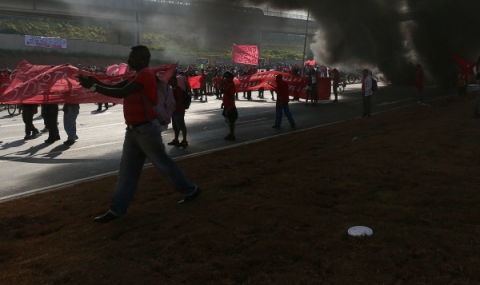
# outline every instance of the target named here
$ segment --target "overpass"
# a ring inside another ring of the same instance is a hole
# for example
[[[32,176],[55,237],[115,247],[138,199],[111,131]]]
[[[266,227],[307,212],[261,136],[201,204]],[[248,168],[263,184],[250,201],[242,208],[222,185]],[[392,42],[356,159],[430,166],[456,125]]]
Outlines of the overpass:
[[[265,15],[261,9],[255,8],[234,6],[200,1],[168,3],[176,1],[127,0],[1,0],[0,5],[0,15],[7,15],[25,17],[36,17],[65,19],[86,22],[99,22],[107,25],[108,29],[107,41],[112,44],[120,44],[130,46],[140,43],[139,35],[143,32],[156,31],[173,33],[178,32],[181,25],[183,31],[189,31],[195,33],[201,30],[210,33],[216,33],[227,40],[250,44],[260,44],[263,33],[277,33],[303,35],[307,32],[307,36],[312,37],[319,27],[315,21],[309,21],[306,32],[307,21],[303,19],[292,19]]]

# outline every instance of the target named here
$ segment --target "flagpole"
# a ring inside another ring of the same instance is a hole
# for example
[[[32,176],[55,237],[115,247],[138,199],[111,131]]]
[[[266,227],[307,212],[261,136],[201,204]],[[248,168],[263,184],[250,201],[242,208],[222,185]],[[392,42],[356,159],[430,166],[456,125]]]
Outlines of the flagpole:
[[[303,52],[302,65],[304,65],[302,69],[302,76],[304,75],[305,69],[305,56],[306,52],[307,36],[308,32],[309,16],[310,12],[308,8],[307,18],[306,29],[305,33],[304,48]]]

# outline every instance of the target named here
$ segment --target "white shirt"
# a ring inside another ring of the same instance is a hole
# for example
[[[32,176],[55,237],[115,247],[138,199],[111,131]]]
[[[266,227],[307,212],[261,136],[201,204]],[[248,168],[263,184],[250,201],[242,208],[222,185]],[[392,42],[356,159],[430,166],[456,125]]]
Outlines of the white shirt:
[[[372,79],[370,75],[369,75],[365,78],[365,82],[364,85],[365,83],[364,89],[365,87],[365,96],[369,96],[373,94],[372,89],[371,91],[372,85]]]

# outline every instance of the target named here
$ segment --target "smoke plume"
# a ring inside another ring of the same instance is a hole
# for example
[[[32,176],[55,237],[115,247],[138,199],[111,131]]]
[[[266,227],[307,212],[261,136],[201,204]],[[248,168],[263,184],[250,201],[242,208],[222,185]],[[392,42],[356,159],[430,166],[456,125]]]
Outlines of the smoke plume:
[[[309,10],[312,17],[319,23],[320,29],[316,34],[314,42],[310,47],[317,60],[329,65],[362,65],[377,66],[393,83],[413,83],[413,66],[420,62],[433,84],[448,85],[455,81],[455,75],[458,70],[452,58],[453,53],[474,62],[480,53],[480,38],[476,33],[480,24],[480,18],[476,14],[480,9],[480,1],[436,0],[309,0],[237,0],[232,3],[237,4],[267,5],[280,9],[302,9]]]

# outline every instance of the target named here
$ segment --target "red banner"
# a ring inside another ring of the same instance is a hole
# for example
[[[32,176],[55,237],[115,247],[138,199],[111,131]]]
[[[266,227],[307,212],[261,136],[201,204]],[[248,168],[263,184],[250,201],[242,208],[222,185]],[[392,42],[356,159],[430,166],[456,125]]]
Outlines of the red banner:
[[[239,45],[233,44],[232,47],[232,61],[233,63],[237,63],[257,66],[258,65],[259,55],[259,51],[257,46],[253,45]]]
[[[251,75],[243,76],[234,79],[236,92],[251,91],[257,90],[263,88],[266,90],[274,90],[276,87],[276,81],[275,79],[278,74],[282,75],[284,81],[288,82],[289,88],[289,95],[295,98],[301,98],[305,99],[307,83],[307,77],[288,74],[277,71],[269,71],[267,72],[261,72]],[[319,100],[329,100],[331,87],[330,78],[317,78]]]
[[[201,88],[201,84],[200,81],[202,77],[200,74],[199,76],[195,76],[191,77],[188,78],[189,85],[191,89],[199,89]]]
[[[118,99],[105,96],[98,93],[93,93],[81,86],[78,81],[78,68],[68,64],[55,66],[45,65],[32,65],[26,61],[22,61],[9,77],[0,87],[0,102],[8,104],[22,104],[71,103],[95,103],[99,102],[118,103],[123,103],[123,99]],[[122,75],[111,76],[105,75],[99,75],[87,72],[82,73],[86,75],[92,75],[104,83],[115,84],[125,80],[135,74],[135,71],[131,71]],[[171,76],[176,68],[176,64],[156,67],[151,67],[160,79],[167,81]]]

